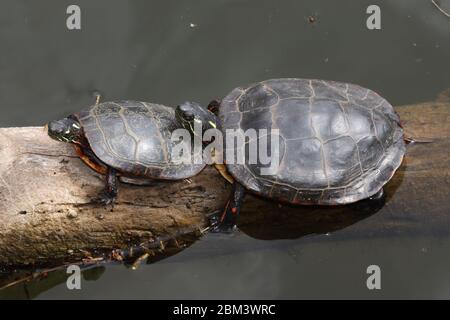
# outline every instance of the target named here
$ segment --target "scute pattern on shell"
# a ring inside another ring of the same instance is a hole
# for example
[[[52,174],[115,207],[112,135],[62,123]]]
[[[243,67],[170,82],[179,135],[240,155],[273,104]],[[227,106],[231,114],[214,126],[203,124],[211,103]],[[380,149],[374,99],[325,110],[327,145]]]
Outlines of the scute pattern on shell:
[[[219,116],[223,130],[241,128],[243,133],[248,129],[278,129],[280,142],[280,165],[275,175],[265,176],[260,174],[261,164],[227,164],[227,168],[237,181],[256,193],[272,198],[293,203],[334,205],[354,202],[368,197],[378,192],[392,176],[401,163],[405,150],[403,131],[399,123],[399,118],[390,104],[383,98],[371,90],[356,85],[332,81],[303,79],[273,79],[250,85],[245,88],[236,88],[222,100]],[[226,146],[231,149],[236,146]],[[249,150],[243,150],[247,155]]]
[[[189,178],[197,174],[204,168],[206,164],[189,164],[175,163],[171,158],[173,144],[170,139],[172,131],[180,127],[175,118],[174,109],[163,105],[136,101],[115,101],[102,103],[90,107],[80,112],[77,116],[83,128],[86,137],[90,144],[92,150],[99,159],[109,166],[131,176],[147,178],[174,180]]]

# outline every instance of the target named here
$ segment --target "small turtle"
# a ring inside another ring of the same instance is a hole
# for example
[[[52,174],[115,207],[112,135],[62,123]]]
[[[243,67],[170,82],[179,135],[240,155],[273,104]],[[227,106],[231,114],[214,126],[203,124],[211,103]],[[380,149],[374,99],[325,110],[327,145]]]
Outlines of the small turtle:
[[[158,104],[134,101],[122,101],[98,103],[98,99],[96,104],[78,113],[69,116],[61,120],[51,121],[48,125],[48,135],[56,140],[74,144],[78,155],[89,167],[102,174],[106,175],[106,187],[100,196],[100,201],[106,204],[110,204],[114,202],[118,192],[117,183],[118,176],[124,182],[142,185],[150,183],[154,180],[178,180],[187,179],[197,174],[204,168],[206,164],[188,164],[175,161],[172,156],[172,150],[176,143],[184,143],[183,141],[171,142],[171,135],[174,130],[181,127],[175,116],[175,112],[173,108]]]
[[[262,163],[250,164],[246,156],[244,164],[228,163],[224,154],[225,171],[222,166],[220,171],[229,181],[233,181],[233,192],[222,215],[218,230],[226,230],[235,225],[246,190],[282,202],[305,205],[343,205],[367,198],[380,199],[383,194],[383,187],[391,178],[401,163],[405,152],[405,145],[403,132],[398,115],[386,100],[371,90],[356,85],[331,81],[290,78],[266,80],[243,88],[239,87],[230,92],[220,103],[211,103],[209,109],[218,110],[216,121],[210,127],[218,126],[224,134],[227,129],[243,130],[256,129],[278,129],[279,153],[279,165],[275,173],[268,175],[261,175]],[[196,103],[185,103],[175,110],[188,130],[194,119],[207,123],[211,122],[210,115],[205,119],[205,110]],[[271,152],[269,145],[267,155]]]

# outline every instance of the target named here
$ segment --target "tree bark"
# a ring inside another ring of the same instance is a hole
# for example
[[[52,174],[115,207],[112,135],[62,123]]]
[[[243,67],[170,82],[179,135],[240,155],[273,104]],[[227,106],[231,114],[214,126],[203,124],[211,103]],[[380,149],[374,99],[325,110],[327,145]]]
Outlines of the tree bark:
[[[209,167],[189,182],[185,181],[158,183],[153,186],[134,186],[120,183],[118,201],[114,208],[101,206],[92,201],[104,187],[104,177],[94,172],[81,162],[70,145],[57,142],[49,138],[43,128],[29,127],[25,128],[0,128],[0,266],[22,266],[53,265],[103,256],[121,259],[130,247],[152,247],[189,244],[200,235],[198,231],[208,225],[207,214],[220,210],[228,198],[230,186],[213,167]],[[450,228],[449,202],[450,178],[450,102],[442,99],[438,102],[397,107],[407,135],[420,140],[431,139],[432,143],[417,143],[409,146],[403,165],[385,188],[388,196],[386,206],[372,210],[363,210],[358,205],[328,208],[314,207],[282,206],[267,200],[248,195],[245,201],[239,226],[242,231],[254,237],[265,239],[294,238],[313,233],[325,233],[338,230],[360,221],[346,236],[364,237],[368,235],[410,233],[426,230],[434,232],[447,232]],[[166,241],[175,238],[179,241]]]

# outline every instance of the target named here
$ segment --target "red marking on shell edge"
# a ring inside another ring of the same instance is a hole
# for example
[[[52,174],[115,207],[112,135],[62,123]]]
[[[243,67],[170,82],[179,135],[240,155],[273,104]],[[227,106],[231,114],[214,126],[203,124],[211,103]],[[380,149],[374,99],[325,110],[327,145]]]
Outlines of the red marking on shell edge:
[[[83,152],[82,148],[78,145],[74,145],[76,153],[83,162],[92,169],[97,172],[104,175],[107,173],[107,169],[98,164],[94,162]]]
[[[220,222],[224,221],[224,217],[225,219],[227,209],[230,203],[230,201],[228,201],[222,214],[220,220]]]

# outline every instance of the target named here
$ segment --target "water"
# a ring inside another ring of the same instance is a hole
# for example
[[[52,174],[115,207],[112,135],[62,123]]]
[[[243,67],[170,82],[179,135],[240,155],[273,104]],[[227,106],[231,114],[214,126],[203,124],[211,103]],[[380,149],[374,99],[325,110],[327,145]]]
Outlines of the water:
[[[68,31],[65,26],[66,10],[71,1],[45,1],[33,2],[5,0],[0,17],[0,42],[3,50],[0,62],[0,126],[40,125],[56,118],[60,118],[91,103],[93,91],[100,90],[105,100],[132,99],[175,105],[185,100],[193,100],[205,104],[214,98],[220,98],[236,86],[276,77],[320,78],[356,83],[377,91],[394,105],[410,104],[434,100],[437,94],[450,86],[450,21],[428,1],[411,0],[377,1],[381,8],[382,30],[368,31],[365,25],[365,9],[374,1],[249,1],[240,0],[198,1],[77,1],[82,11],[82,31]],[[109,265],[86,272],[81,291],[67,291],[64,273],[53,273],[46,279],[0,292],[0,297],[33,298],[370,298],[450,298],[449,226],[445,217],[449,212],[448,192],[444,192],[432,203],[413,199],[427,199],[427,190],[410,190],[415,186],[404,181],[391,195],[387,206],[378,212],[348,221],[330,220],[325,228],[319,218],[308,221],[308,225],[283,223],[275,228],[278,233],[274,235],[268,220],[232,236],[207,236],[178,254],[134,271],[121,265]],[[369,291],[366,286],[366,267],[371,264],[380,265],[382,272],[382,290]],[[412,197],[408,207],[397,206],[396,198]],[[442,0],[442,6],[450,12],[450,1]],[[318,18],[313,25],[306,20],[311,14]],[[284,238],[287,229],[295,234]],[[399,225],[408,226],[403,233]]]

